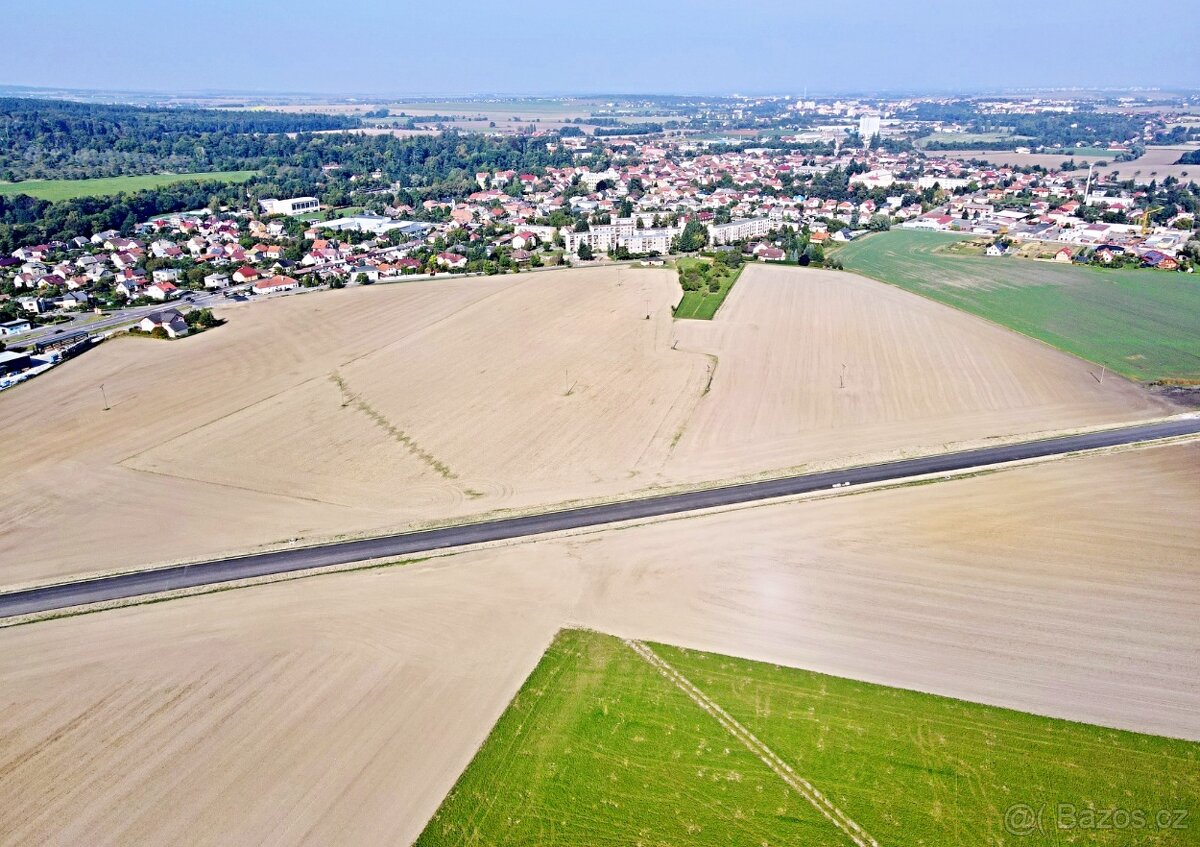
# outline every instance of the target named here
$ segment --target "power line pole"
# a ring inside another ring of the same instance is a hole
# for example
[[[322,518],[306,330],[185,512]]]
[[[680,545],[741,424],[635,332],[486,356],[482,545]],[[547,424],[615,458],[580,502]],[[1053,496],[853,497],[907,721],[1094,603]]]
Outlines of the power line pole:
[[[845,385],[845,378],[847,365],[844,362],[841,367],[841,372],[839,380],[839,388],[844,389]]]
[[[103,411],[107,411],[111,409],[107,400],[104,384],[100,384],[99,388],[101,392],[104,403]]]

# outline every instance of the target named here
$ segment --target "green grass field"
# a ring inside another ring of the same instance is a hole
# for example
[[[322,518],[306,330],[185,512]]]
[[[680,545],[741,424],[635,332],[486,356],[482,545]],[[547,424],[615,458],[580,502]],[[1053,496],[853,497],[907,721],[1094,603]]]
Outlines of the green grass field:
[[[882,845],[977,845],[1130,844],[1129,830],[1080,829],[1081,809],[1149,811],[1153,827],[1137,831],[1138,844],[1191,844],[1200,827],[1200,744],[1106,729],[739,659],[660,645],[648,645]],[[561,631],[416,843],[420,845],[850,845],[850,839],[721,724],[621,640],[594,632]],[[1005,830],[1024,825],[1008,811],[1021,803],[1040,816],[1040,829],[1020,836]],[[1186,829],[1161,828],[1155,815],[1161,809]]]
[[[894,230],[850,242],[832,254],[849,270],[895,285],[989,319],[1136,380],[1200,381],[1200,276],[1148,270],[1112,270],[1033,261],[1010,257],[994,258],[951,254],[945,249],[956,237],[939,233]]]
[[[714,293],[705,287],[697,291],[685,291],[673,317],[680,319],[689,319],[712,320],[741,274],[742,265],[720,278],[720,289]],[[710,264],[708,260],[696,258],[682,258],[676,261],[676,266],[681,272],[690,266],[705,266]]]
[[[348,217],[360,214],[365,211],[364,207],[358,206],[347,206],[338,208],[333,210],[335,217]],[[313,222],[322,222],[326,220],[328,210],[320,210],[295,217],[299,220]]]
[[[51,201],[56,201],[88,196],[106,196],[155,188],[179,182],[215,180],[230,183],[244,183],[258,172],[250,170],[246,171],[212,172],[126,176],[91,179],[33,180],[14,183],[0,182],[0,195],[24,194]]]

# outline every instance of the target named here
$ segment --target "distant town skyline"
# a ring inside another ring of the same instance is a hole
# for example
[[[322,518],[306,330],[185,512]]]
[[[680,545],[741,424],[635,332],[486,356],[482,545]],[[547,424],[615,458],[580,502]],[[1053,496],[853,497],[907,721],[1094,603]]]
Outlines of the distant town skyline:
[[[1200,89],[1200,56],[1192,37],[1200,28],[1200,8],[1166,0],[1143,0],[1135,11],[1145,37],[1088,41],[1089,35],[1130,16],[1130,6],[1114,0],[1095,0],[1066,20],[1050,19],[1045,3],[1013,0],[996,16],[964,15],[962,5],[942,2],[903,3],[867,0],[842,13],[827,4],[753,0],[732,7],[714,0],[656,5],[614,0],[599,6],[530,0],[519,5],[467,1],[452,8],[371,0],[345,9],[310,0],[266,0],[250,6],[218,0],[203,7],[130,0],[119,13],[82,0],[55,0],[45,5],[26,4],[5,11],[7,30],[22,34],[0,53],[0,85],[100,90],[274,93],[383,96],[461,96],[475,94],[777,94],[873,92],[949,93],[1032,89]]]

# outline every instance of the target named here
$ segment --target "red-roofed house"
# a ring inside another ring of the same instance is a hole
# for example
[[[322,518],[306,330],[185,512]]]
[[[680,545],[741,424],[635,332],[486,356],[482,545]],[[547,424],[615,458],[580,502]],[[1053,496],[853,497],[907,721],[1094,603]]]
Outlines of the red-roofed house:
[[[524,230],[515,233],[512,238],[511,243],[514,249],[529,249],[537,245],[537,236],[532,232]]]
[[[269,293],[273,293],[292,290],[299,286],[298,281],[290,277],[281,275],[277,275],[269,278],[260,280],[252,286],[253,292],[258,294]]]
[[[178,295],[178,288],[172,283],[163,281],[151,284],[144,290],[144,296],[157,301],[162,302],[172,299]]]
[[[436,260],[440,266],[453,269],[464,268],[467,263],[467,258],[459,254],[448,252],[437,253]]]

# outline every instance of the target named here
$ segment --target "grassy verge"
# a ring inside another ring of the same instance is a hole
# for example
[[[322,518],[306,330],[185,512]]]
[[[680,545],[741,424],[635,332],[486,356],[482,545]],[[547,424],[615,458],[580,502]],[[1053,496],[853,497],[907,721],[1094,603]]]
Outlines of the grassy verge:
[[[1146,843],[1185,844],[1200,824],[1200,744],[1112,730],[712,654],[652,644],[654,650],[882,844],[1058,844],[1082,837],[1087,844],[1129,844],[1129,830],[1063,829],[1059,804],[1078,810],[1140,809],[1154,816],[1161,810],[1188,812],[1183,830],[1154,826]],[[421,845],[498,844],[579,845],[848,844],[847,838],[720,723],[620,640],[596,633],[566,630],[557,637],[417,842]],[[1006,814],[1018,804],[1042,810],[1042,829],[1016,837],[1006,826]]]
[[[88,196],[106,196],[157,188],[175,183],[213,180],[230,183],[240,183],[249,180],[258,171],[246,170],[242,171],[139,175],[89,179],[31,180],[14,183],[0,182],[0,195],[24,194],[51,201],[56,201]]]
[[[947,247],[956,242],[952,235],[895,230],[850,242],[833,253],[848,270],[918,293],[1016,330],[1139,381],[1200,381],[1200,280],[1197,276],[1150,270],[1116,270],[1023,260],[954,254]]]
[[[720,263],[698,258],[681,258],[675,263],[682,280],[689,272],[696,274],[701,281],[699,290],[686,290],[674,314],[678,319],[689,319],[712,320],[739,277],[744,265],[730,270]],[[716,283],[716,291],[710,289],[710,283]]]

